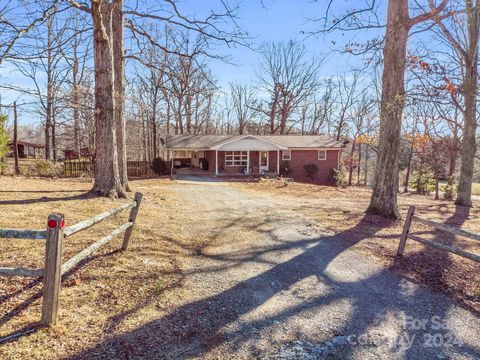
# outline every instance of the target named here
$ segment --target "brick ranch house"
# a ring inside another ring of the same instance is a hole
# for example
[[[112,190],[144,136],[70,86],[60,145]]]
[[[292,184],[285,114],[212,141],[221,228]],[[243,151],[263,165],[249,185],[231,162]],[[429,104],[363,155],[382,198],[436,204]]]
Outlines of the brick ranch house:
[[[222,135],[167,135],[161,138],[162,145],[166,160],[172,160],[173,173],[194,174],[209,174],[218,176],[257,175],[279,175],[286,168],[293,170],[291,175],[295,181],[304,182],[312,182],[318,184],[331,184],[331,175],[332,169],[339,169],[340,157],[344,144],[325,135],[295,135],[273,136],[247,135],[234,136]],[[305,164],[314,164],[319,168],[313,180],[308,177],[304,168]]]

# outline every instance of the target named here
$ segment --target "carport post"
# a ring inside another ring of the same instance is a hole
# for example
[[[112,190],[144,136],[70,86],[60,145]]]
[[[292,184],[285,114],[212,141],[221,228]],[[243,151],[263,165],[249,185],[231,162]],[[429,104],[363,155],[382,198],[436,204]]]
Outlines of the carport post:
[[[247,168],[246,173],[249,174],[250,174],[250,150],[247,150]]]
[[[215,174],[218,175],[218,150],[215,150]]]

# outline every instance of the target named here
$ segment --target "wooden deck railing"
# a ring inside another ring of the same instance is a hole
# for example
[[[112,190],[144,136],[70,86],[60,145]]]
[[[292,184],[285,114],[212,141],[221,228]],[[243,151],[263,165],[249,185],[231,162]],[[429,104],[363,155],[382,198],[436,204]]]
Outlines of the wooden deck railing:
[[[6,238],[36,240],[46,240],[44,269],[16,268],[0,267],[0,276],[10,276],[43,277],[43,295],[41,324],[50,325],[57,321],[61,276],[76,266],[83,260],[109,242],[121,233],[125,232],[123,240],[122,249],[127,250],[142,198],[142,193],[136,193],[134,201],[126,203],[105,212],[66,228],[64,228],[64,215],[54,213],[49,215],[47,221],[47,230],[22,230],[0,229],[0,238]],[[127,222],[119,226],[108,235],[101,238],[66,261],[62,263],[63,243],[64,239],[103,221],[126,209],[131,209]]]
[[[473,240],[480,241],[480,235],[475,233],[460,229],[444,224],[424,219],[414,215],[415,211],[415,206],[410,206],[407,215],[400,240],[399,246],[397,252],[397,256],[402,256],[404,252],[407,239],[413,240],[434,248],[452,253],[472,260],[480,263],[480,256],[463,250],[453,246],[431,240],[424,239],[410,233],[410,228],[414,220],[423,224],[448,233],[465,237]]]

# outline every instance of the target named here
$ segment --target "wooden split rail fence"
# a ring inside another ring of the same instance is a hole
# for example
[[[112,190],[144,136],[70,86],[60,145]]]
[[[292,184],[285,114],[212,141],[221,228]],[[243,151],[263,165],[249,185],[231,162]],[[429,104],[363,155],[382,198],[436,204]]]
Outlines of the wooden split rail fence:
[[[57,320],[61,279],[62,275],[69,271],[90,255],[105,245],[121,233],[125,232],[123,240],[122,249],[127,250],[142,198],[142,193],[136,193],[133,201],[129,202],[68,227],[64,228],[65,220],[62,214],[53,213],[48,216],[47,225],[47,230],[20,230],[0,229],[0,238],[6,238],[36,240],[46,240],[45,251],[45,261],[43,269],[12,268],[0,267],[0,276],[43,277],[43,292],[41,324],[46,325],[54,324]],[[63,243],[64,239],[103,221],[126,209],[131,209],[127,222],[119,226],[109,234],[84,249],[66,261],[62,263]]]
[[[453,235],[459,235],[473,240],[480,241],[480,235],[464,230],[453,227],[445,224],[423,219],[415,215],[415,206],[410,206],[407,215],[403,229],[397,253],[398,256],[402,256],[404,252],[407,239],[413,240],[434,248],[452,253],[472,260],[480,263],[480,256],[463,250],[453,246],[435,241],[424,239],[410,233],[410,228],[414,220],[425,225],[430,226],[438,230],[444,231]]]

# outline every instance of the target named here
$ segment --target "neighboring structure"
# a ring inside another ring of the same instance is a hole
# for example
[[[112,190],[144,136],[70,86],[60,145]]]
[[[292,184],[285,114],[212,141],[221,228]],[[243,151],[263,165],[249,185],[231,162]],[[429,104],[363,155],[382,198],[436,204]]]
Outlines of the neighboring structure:
[[[185,172],[208,173],[218,175],[252,175],[290,173],[294,180],[302,182],[311,182],[319,184],[331,184],[331,170],[339,168],[340,157],[344,144],[325,135],[296,135],[274,136],[246,135],[239,136],[213,135],[167,135],[161,139],[168,160],[173,159],[173,167],[177,169],[190,168]],[[303,167],[308,164],[314,164],[318,167],[318,171],[312,180]]]
[[[67,160],[72,160],[77,159],[79,158],[76,150],[71,149],[67,149],[65,150],[64,151],[64,158]],[[80,149],[80,158],[91,158],[91,156],[90,151],[88,147],[85,147]]]
[[[26,142],[24,141],[17,141],[18,154],[19,158],[45,158],[45,146],[40,144]],[[9,142],[7,145],[9,148],[9,152],[7,156],[14,157],[14,146],[13,142]]]

